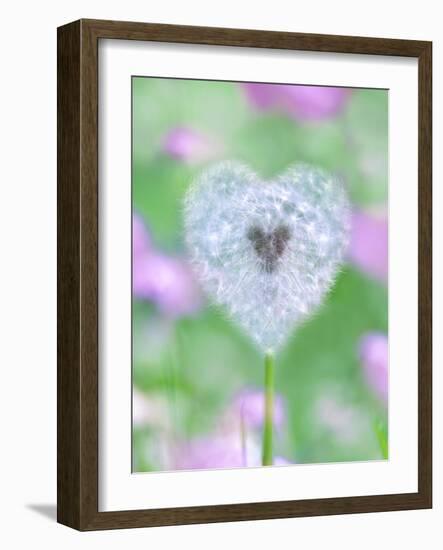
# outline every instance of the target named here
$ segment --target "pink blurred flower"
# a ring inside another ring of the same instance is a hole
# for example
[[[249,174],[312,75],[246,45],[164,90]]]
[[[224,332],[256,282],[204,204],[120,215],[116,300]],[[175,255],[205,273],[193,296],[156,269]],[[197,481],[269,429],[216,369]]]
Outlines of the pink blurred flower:
[[[333,117],[339,114],[343,109],[351,93],[351,89],[322,86],[312,86],[245,83],[243,85],[250,103],[259,110],[278,109],[286,113],[293,118],[300,121],[318,121]]]
[[[256,449],[253,457],[248,461],[247,453],[242,448],[241,442],[238,437],[228,436],[213,436],[215,437],[198,438],[184,445],[181,450],[176,466],[177,469],[199,469],[222,468],[233,468],[251,465],[259,466],[259,450]]]
[[[362,365],[364,376],[368,384],[377,397],[387,404],[388,394],[388,338],[384,333],[376,332],[368,332],[360,339],[359,348],[359,353]]]
[[[137,214],[133,214],[132,221],[132,237],[133,257],[139,257],[149,252],[151,247],[151,241],[142,218]]]
[[[215,145],[209,137],[191,128],[185,127],[175,127],[168,132],[164,139],[162,147],[164,153],[176,160],[191,164],[202,162],[209,159],[216,153],[217,149]]]
[[[243,422],[245,427],[251,429],[258,429],[262,427],[264,420],[264,402],[265,400],[264,391],[252,388],[248,388],[240,391],[233,399],[232,403],[228,408],[225,415],[225,421]],[[283,399],[279,394],[274,397],[274,415],[273,413],[274,424],[277,429],[281,428],[285,421],[285,409]]]
[[[203,438],[198,438],[184,445],[180,450],[179,456],[175,465],[176,469],[201,469],[224,468],[255,467],[261,466],[261,451],[259,443],[249,437],[243,446],[240,438],[236,435],[216,435]],[[279,466],[291,464],[285,458],[277,456],[274,461],[274,465]]]
[[[276,106],[279,102],[278,99],[283,87],[282,85],[272,84],[242,83],[242,85],[246,93],[248,99],[253,106],[260,110],[266,110]]]
[[[280,456],[276,456],[275,458],[274,456],[273,465],[276,466],[284,466],[291,465],[291,461],[290,463],[286,458]]]
[[[199,295],[191,271],[183,260],[167,256],[156,252],[141,258],[133,272],[133,290],[137,297],[153,301],[163,313],[175,316],[193,313],[199,307]]]
[[[217,421],[215,432],[208,436],[197,438],[180,446],[176,455],[177,469],[185,469],[233,468],[240,467],[256,467],[261,466],[261,445],[264,408],[264,396],[261,390],[248,388],[237,393],[225,411]],[[281,427],[285,420],[285,414],[282,396],[275,396],[274,422],[277,428]],[[283,466],[291,463],[283,457],[277,455],[274,460],[274,465]]]
[[[369,214],[362,211],[355,211],[352,217],[352,222],[351,239],[349,251],[350,260],[365,273],[386,283],[388,274],[388,219],[384,216],[382,217]]]
[[[149,246],[149,237],[139,218],[135,217],[133,221],[133,295],[140,299],[144,299],[154,302],[162,313],[172,317],[190,314],[196,311],[200,305],[200,295],[190,267],[181,259],[172,257],[159,252]]]

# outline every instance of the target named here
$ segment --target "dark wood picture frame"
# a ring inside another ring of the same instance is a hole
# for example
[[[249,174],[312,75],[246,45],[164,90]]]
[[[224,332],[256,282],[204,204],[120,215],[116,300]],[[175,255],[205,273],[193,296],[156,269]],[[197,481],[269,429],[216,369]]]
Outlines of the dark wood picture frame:
[[[432,504],[432,301],[432,79],[432,42],[308,34],[91,20],[80,20],[58,28],[58,372],[58,479],[58,522],[80,530],[89,530],[264,519],[429,508]],[[98,123],[98,43],[100,39],[117,39],[343,53],[413,57],[418,58],[419,75],[418,166],[419,261],[418,444],[418,492],[414,493],[223,505],[108,512],[98,512]]]

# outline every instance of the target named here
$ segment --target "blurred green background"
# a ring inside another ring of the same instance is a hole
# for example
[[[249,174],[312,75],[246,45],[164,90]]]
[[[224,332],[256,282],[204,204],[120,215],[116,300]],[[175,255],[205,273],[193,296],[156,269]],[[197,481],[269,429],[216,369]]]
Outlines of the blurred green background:
[[[151,252],[161,258],[186,263],[183,233],[182,201],[188,185],[205,166],[221,159],[235,159],[246,163],[264,178],[271,178],[294,162],[303,161],[339,174],[343,178],[356,211],[372,216],[386,215],[387,188],[388,92],[381,90],[346,90],[346,96],[336,111],[315,115],[294,114],[280,96],[264,105],[258,104],[245,87],[238,83],[144,78],[133,78],[133,209]],[[192,466],[192,459],[182,461],[181,453],[192,453],[192,441],[211,441],[235,396],[245,388],[261,389],[263,382],[263,359],[251,340],[203,297],[196,299],[195,307],[174,312],[173,307],[161,307],[159,289],[133,294],[133,376],[134,392],[133,471],[159,471]],[[290,463],[307,463],[378,459],[386,457],[387,404],[368,382],[358,344],[366,333],[388,334],[387,282],[350,260],[344,267],[327,299],[313,318],[295,332],[277,356],[275,387],[284,402],[285,419],[275,438],[275,453]],[[206,467],[232,467],[238,463],[214,459],[213,465],[207,456]],[[134,255],[134,275],[150,270],[149,258],[138,266]],[[255,445],[260,445],[260,427],[254,426]],[[154,266],[150,278],[156,278]]]

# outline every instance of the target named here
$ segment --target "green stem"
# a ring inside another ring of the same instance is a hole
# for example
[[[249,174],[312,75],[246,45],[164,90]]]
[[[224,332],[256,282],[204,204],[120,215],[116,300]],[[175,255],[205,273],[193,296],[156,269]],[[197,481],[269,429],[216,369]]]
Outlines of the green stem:
[[[262,464],[266,466],[273,464],[273,420],[274,398],[274,371],[275,365],[274,356],[271,351],[265,354],[265,411],[263,437]]]
[[[388,459],[388,436],[387,425],[382,420],[376,419],[374,426],[375,431],[379,446],[381,455],[383,459]]]

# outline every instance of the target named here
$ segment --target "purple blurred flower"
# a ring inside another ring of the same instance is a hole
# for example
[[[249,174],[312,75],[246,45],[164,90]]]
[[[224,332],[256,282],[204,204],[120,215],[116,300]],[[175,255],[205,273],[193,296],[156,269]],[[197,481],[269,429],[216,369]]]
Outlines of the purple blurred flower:
[[[273,465],[276,466],[284,466],[291,465],[291,462],[290,462],[286,459],[285,458],[280,456],[276,456],[275,458],[274,456]]]
[[[215,433],[209,436],[198,438],[182,445],[178,450],[176,462],[177,468],[186,470],[216,468],[239,468],[249,466],[261,466],[261,430],[263,423],[264,399],[263,391],[252,388],[248,388],[237,393],[223,415],[219,418]],[[281,427],[285,420],[284,402],[281,396],[275,396],[274,420],[277,428]],[[273,463],[277,466],[282,466],[291,463],[283,457],[277,455]]]
[[[184,445],[180,450],[179,457],[176,461],[175,465],[176,469],[201,469],[224,468],[255,467],[261,466],[261,452],[259,443],[248,437],[243,446],[241,439],[237,434],[230,434],[228,435],[217,435],[210,437],[196,439]],[[291,464],[285,458],[276,456],[274,462],[275,465],[279,466]]]
[[[236,394],[232,401],[217,422],[215,431],[212,435],[195,439],[181,445],[176,454],[177,469],[198,469],[221,468],[252,467],[261,466],[261,428],[263,424],[264,406],[264,396],[261,390],[247,388]],[[281,396],[275,396],[274,417],[276,428],[283,426],[285,418],[284,404]],[[275,456],[274,465],[286,465],[291,464],[284,457]]]
[[[202,162],[214,156],[218,149],[209,137],[191,128],[185,127],[177,127],[170,130],[165,136],[162,147],[164,153],[176,160],[191,164]]]
[[[182,260],[170,257],[160,253],[152,253],[140,259],[133,273],[133,290],[137,297],[153,301],[163,313],[174,316],[192,313],[198,308],[199,302],[197,288],[194,282],[190,269]]]
[[[242,83],[242,85],[246,93],[248,99],[253,106],[260,110],[266,110],[276,106],[279,102],[278,98],[284,86],[275,84]]]
[[[271,84],[244,83],[243,85],[250,103],[259,110],[278,109],[283,111],[293,118],[300,121],[318,121],[333,117],[339,114],[343,109],[350,95],[351,91],[346,88],[319,86],[285,85]]]
[[[362,337],[359,344],[359,352],[365,379],[372,390],[383,402],[387,403],[388,395],[388,338],[384,333],[376,332],[369,332]]]
[[[132,223],[132,237],[133,257],[139,257],[149,252],[151,247],[151,243],[150,238],[147,231],[142,219],[138,214],[133,214]]]
[[[162,313],[172,317],[194,313],[200,305],[200,297],[198,289],[190,268],[183,260],[169,256],[156,251],[149,246],[149,237],[139,218],[135,216],[133,223],[133,293],[136,298],[149,300],[154,302]]]
[[[234,398],[225,415],[225,422],[234,421],[242,422],[247,429],[258,429],[262,427],[264,420],[264,402],[265,400],[264,391],[252,388],[248,388],[240,391]],[[279,395],[274,395],[274,424],[277,429],[281,428],[285,421],[285,410],[283,398]]]
[[[387,282],[388,272],[388,221],[385,216],[379,217],[360,211],[355,211],[352,217],[352,222],[351,239],[349,251],[350,260],[358,267],[370,275],[384,282]]]
[[[177,469],[199,469],[222,468],[232,468],[245,466],[249,465],[242,448],[240,439],[229,436],[214,436],[216,437],[199,438],[183,446],[176,464]]]

